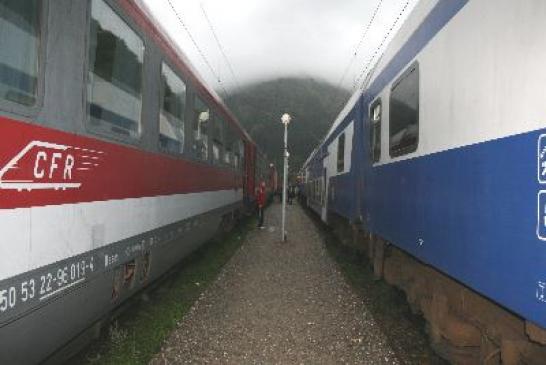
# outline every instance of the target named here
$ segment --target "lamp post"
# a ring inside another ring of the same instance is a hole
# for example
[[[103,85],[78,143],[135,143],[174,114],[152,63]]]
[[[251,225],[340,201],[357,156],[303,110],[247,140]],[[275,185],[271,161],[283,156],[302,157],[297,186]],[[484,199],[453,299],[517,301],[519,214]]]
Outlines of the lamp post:
[[[283,156],[284,160],[283,183],[282,208],[282,228],[281,232],[282,236],[281,239],[284,243],[286,240],[286,232],[285,228],[286,216],[286,202],[287,186],[288,164],[288,159],[289,155],[287,145],[287,127],[291,120],[291,118],[289,114],[286,113],[282,115],[281,120],[282,124],[284,124],[284,143]]]

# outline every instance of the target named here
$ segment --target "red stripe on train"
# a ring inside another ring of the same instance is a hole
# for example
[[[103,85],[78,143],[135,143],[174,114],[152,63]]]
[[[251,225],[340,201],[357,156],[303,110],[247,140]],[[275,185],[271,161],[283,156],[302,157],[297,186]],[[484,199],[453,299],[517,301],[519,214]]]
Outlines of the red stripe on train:
[[[241,188],[241,177],[229,170],[160,154],[152,153],[91,138],[68,133],[6,118],[0,117],[0,209],[5,209],[84,202],[166,195]]]

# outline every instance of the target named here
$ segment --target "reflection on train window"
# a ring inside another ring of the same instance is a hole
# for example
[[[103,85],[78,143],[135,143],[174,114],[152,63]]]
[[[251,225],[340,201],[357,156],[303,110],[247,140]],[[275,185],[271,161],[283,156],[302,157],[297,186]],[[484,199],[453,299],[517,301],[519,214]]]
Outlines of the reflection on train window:
[[[235,169],[242,169],[244,164],[244,145],[242,141],[236,138],[233,144],[233,145],[234,156],[233,165]]]
[[[227,146],[225,151],[224,158],[224,163],[231,166],[233,158],[232,157],[232,152],[231,147]]]
[[[241,161],[240,154],[236,152],[234,156],[233,163],[234,168],[237,169],[239,168]]]
[[[219,161],[220,157],[220,147],[219,143],[215,140],[214,139],[212,144],[213,158],[215,163],[217,163]]]
[[[99,131],[120,136],[135,138],[139,136],[141,127],[142,86],[142,71],[144,51],[144,46],[142,41],[137,35],[103,0],[93,0],[91,8],[91,20],[89,60],[88,101],[91,126]]]
[[[186,92],[186,87],[184,83],[173,71],[169,66],[163,63],[161,77],[162,82],[161,103],[161,107],[159,123],[159,141],[161,149],[168,152],[182,154],[184,151],[184,116]]]
[[[344,171],[345,148],[345,133],[343,133],[339,136],[338,140],[337,159],[337,172],[340,173]]]
[[[370,110],[370,122],[371,120],[370,129],[370,149],[371,159],[374,163],[380,161],[381,147],[381,101],[379,98],[372,106]]]
[[[220,163],[222,158],[223,140],[223,133],[224,121],[217,116],[212,122],[212,142],[213,158],[215,163]]]
[[[226,165],[233,166],[233,157],[234,143],[236,140],[233,130],[230,124],[229,123],[225,123],[224,128],[224,142],[225,146],[224,157],[224,162]]]
[[[414,64],[409,70],[405,72],[397,82],[393,86],[391,90],[389,113],[390,125],[390,155],[393,157],[399,156],[416,151],[418,143],[419,127],[419,71],[418,64]]]
[[[0,98],[6,100],[27,106],[35,105],[37,97],[40,29],[40,12],[42,5],[42,1],[34,0],[0,0],[0,56]]]
[[[208,158],[208,127],[210,116],[210,112],[208,107],[199,97],[195,97],[194,109],[193,133],[194,135],[192,148],[196,157],[207,162]]]

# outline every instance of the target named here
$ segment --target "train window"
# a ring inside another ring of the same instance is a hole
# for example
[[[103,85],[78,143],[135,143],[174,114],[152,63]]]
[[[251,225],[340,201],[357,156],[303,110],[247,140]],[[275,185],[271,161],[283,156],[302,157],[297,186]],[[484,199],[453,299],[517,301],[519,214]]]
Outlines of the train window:
[[[344,171],[345,148],[345,133],[343,133],[338,137],[337,156],[337,172],[340,173]]]
[[[220,159],[220,144],[217,140],[213,140],[212,146],[213,156],[214,162],[217,163]]]
[[[240,164],[240,159],[241,161],[239,153],[235,153],[234,156],[233,161],[233,165],[235,169],[238,169]]]
[[[230,124],[228,127],[228,133],[226,137],[226,152],[225,161],[227,164],[236,168],[239,166],[236,160],[236,155],[238,159],[239,154],[240,156],[239,149],[239,140],[237,137],[237,133]]]
[[[159,119],[159,143],[162,150],[174,153],[182,154],[184,150],[184,118],[186,91],[186,87],[184,83],[173,71],[169,66],[163,62],[161,76],[162,84],[161,99],[161,109]]]
[[[233,131],[230,125],[226,123],[225,134],[225,145],[224,162],[226,165],[233,166],[233,146],[235,139]]]
[[[227,146],[226,147],[226,148],[224,156],[224,163],[231,166],[232,164],[232,160],[233,160],[231,147]]]
[[[212,123],[212,144],[213,158],[215,163],[220,163],[222,160],[223,138],[224,128],[224,121],[217,116]]]
[[[234,145],[233,143],[234,154],[234,158],[233,165],[235,169],[242,169],[244,164],[244,143],[240,140],[236,139]]]
[[[142,39],[102,0],[93,0],[91,7],[91,24],[89,48],[88,98],[90,126],[100,132],[125,138],[139,138],[141,129],[142,89],[142,77],[144,50],[144,45]]]
[[[0,53],[0,99],[26,106],[31,106],[36,103],[38,90],[39,56],[40,40],[40,15],[43,1],[33,0],[0,0],[0,49],[3,49]]]
[[[208,127],[210,116],[210,112],[208,107],[200,98],[196,96],[194,106],[195,110],[194,111],[193,132],[194,136],[192,148],[197,158],[206,161],[208,160]]]
[[[381,149],[381,121],[382,109],[381,99],[378,99],[372,106],[370,110],[370,151],[371,159],[373,163],[380,161]]]
[[[390,155],[393,157],[399,156],[416,151],[418,143],[419,129],[419,70],[417,62],[407,70],[394,84],[391,90],[389,111],[390,119],[389,131],[390,137]]]

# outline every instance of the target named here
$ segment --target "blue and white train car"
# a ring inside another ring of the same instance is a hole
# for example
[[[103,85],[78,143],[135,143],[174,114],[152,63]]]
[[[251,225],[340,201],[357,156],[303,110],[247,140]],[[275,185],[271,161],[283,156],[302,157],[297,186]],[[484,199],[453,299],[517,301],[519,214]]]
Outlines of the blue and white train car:
[[[457,316],[467,329],[464,333],[479,340],[459,342],[460,347],[473,347],[473,361],[498,358],[506,363],[541,358],[545,364],[544,347],[546,339],[546,165],[546,0],[421,0],[398,31],[374,69],[364,89],[353,96],[334,124],[329,133],[304,166],[309,204],[327,222],[333,217],[340,217],[379,240],[383,240],[415,261],[450,279],[462,294],[444,293],[448,305],[441,316]],[[486,299],[492,308],[473,315],[468,292]],[[450,337],[445,322],[433,325],[432,337]],[[436,287],[432,293],[421,292],[425,302],[434,302],[441,290]],[[484,340],[494,350],[488,355],[484,352]],[[421,309],[430,321],[426,306],[421,302]],[[445,357],[456,358],[445,351]]]

